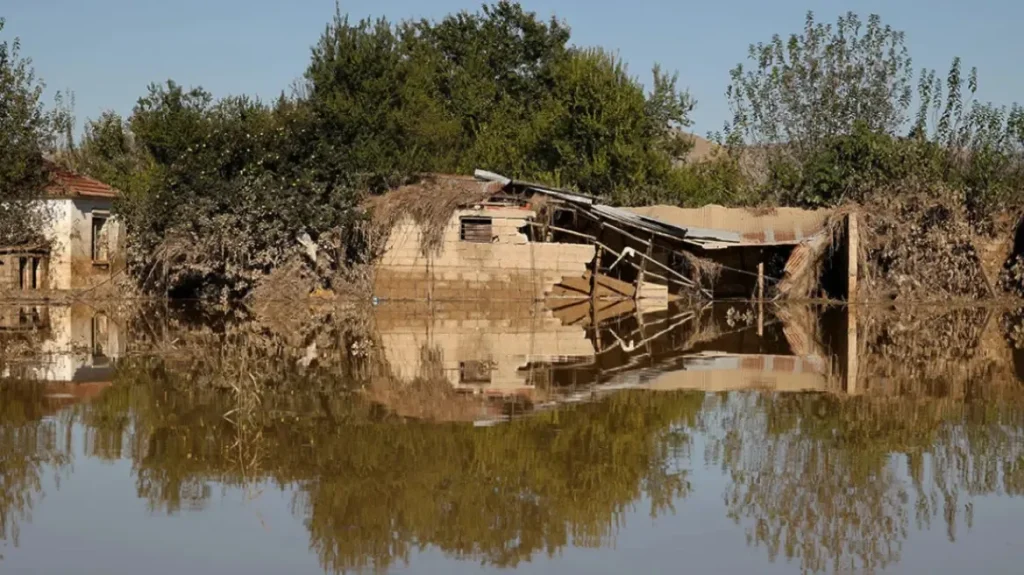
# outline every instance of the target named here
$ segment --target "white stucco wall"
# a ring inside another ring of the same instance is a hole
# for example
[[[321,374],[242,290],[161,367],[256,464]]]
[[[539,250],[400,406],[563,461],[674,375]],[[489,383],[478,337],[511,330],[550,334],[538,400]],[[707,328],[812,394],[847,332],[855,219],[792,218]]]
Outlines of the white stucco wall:
[[[120,325],[98,313],[90,306],[83,304],[76,304],[69,306],[49,306],[40,314],[47,318],[45,337],[40,344],[36,355],[29,365],[23,365],[19,377],[45,381],[64,382],[84,380],[109,379],[113,374],[113,363],[124,354],[126,342]],[[9,377],[13,375],[9,366],[0,376]]]
[[[44,209],[48,210],[50,218],[50,228],[47,235],[53,242],[49,266],[49,288],[57,290],[65,290],[91,287],[108,278],[122,264],[117,247],[122,244],[123,226],[116,218],[111,217],[112,200],[108,199],[51,199],[44,202]],[[91,255],[91,239],[93,216],[102,213],[107,218],[110,267],[93,266]]]

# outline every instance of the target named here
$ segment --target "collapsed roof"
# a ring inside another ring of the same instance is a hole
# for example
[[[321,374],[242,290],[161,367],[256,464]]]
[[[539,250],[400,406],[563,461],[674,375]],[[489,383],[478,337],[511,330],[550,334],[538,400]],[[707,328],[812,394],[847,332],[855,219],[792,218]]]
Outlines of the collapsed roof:
[[[745,246],[798,245],[820,234],[824,229],[831,213],[827,210],[805,210],[794,208],[778,208],[762,214],[746,208],[731,208],[715,205],[694,209],[688,209],[671,206],[653,206],[634,208],[619,208],[600,203],[597,197],[528,182],[515,181],[495,173],[477,170],[474,175],[481,180],[500,183],[562,200],[602,220],[619,224],[654,235],[678,241],[708,250]]]

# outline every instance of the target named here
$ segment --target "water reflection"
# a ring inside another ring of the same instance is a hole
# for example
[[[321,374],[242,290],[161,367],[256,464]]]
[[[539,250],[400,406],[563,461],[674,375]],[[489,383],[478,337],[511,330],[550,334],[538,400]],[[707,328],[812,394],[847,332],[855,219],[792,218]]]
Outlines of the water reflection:
[[[361,315],[351,310],[315,309],[291,323],[276,315],[198,317],[184,311],[149,310],[125,316],[81,306],[4,310],[0,348],[0,539],[14,546],[44,491],[45,478],[72,475],[74,457],[131,464],[135,498],[157,515],[207,511],[225,487],[257,497],[268,487],[284,489],[321,565],[329,572],[388,570],[428,549],[440,549],[450,558],[518,568],[574,548],[610,546],[631,524],[625,519],[640,500],[659,521],[698,525],[706,519],[687,514],[682,507],[695,488],[694,472],[704,470],[703,488],[722,492],[723,513],[768,561],[786,560],[803,572],[878,571],[899,563],[911,532],[941,525],[952,542],[975,522],[973,502],[978,498],[1016,496],[1024,489],[1024,388],[1016,376],[1018,313],[983,309],[876,309],[760,308],[744,304],[637,312],[629,302],[597,306],[494,307],[383,305]]]

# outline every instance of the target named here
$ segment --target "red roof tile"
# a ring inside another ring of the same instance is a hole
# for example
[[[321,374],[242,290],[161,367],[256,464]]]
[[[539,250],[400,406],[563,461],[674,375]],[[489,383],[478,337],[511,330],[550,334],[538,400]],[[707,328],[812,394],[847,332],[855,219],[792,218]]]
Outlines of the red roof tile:
[[[58,197],[116,198],[119,194],[117,190],[97,180],[54,166],[51,171],[51,182],[47,189],[48,194]]]

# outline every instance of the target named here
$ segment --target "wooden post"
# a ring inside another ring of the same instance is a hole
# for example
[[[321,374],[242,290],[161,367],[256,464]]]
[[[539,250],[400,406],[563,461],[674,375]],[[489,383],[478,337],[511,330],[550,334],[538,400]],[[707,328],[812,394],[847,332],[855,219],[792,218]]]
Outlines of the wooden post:
[[[603,252],[603,248],[599,244],[596,248],[594,262],[592,267],[591,288],[591,298],[590,302],[591,308],[591,321],[594,332],[595,349],[600,353],[602,345],[601,342],[601,336],[599,327],[598,308],[598,292],[600,285],[598,280],[600,269],[600,264]]]
[[[40,289],[51,290],[51,284],[49,274],[49,256],[44,256],[40,258],[39,275],[40,276],[39,283]]]
[[[758,301],[763,301],[764,297],[764,264],[762,260],[757,266],[757,297]]]
[[[855,395],[859,393],[858,344],[857,305],[851,305],[846,308],[847,318],[847,326],[846,373],[846,390],[849,395]]]
[[[647,245],[646,255],[647,257],[642,259],[641,266],[638,274],[634,296],[634,300],[640,300],[641,288],[644,283],[648,259],[652,258],[653,252],[653,241],[649,241]]]
[[[764,257],[763,250],[759,252],[759,262],[757,266],[757,288],[758,310],[758,336],[763,338],[764,330]]]
[[[857,213],[850,213],[848,217],[847,242],[847,257],[848,261],[847,280],[847,301],[851,302],[855,301],[857,297],[858,281],[858,272],[859,234],[857,217]]]

